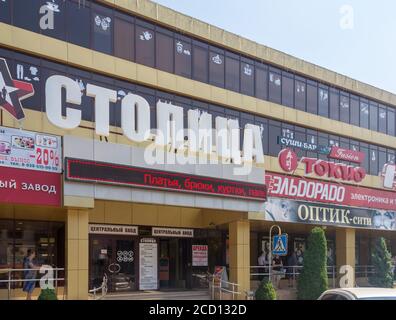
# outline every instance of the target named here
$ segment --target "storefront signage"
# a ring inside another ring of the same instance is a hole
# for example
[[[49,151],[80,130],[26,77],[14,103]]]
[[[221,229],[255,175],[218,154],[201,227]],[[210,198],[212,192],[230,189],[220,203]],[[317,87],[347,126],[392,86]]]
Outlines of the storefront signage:
[[[89,233],[92,234],[97,234],[118,235],[123,235],[134,236],[138,235],[138,227],[136,226],[114,225],[98,224],[90,224],[89,227]]]
[[[265,180],[268,190],[268,197],[279,197],[300,200],[321,202],[339,205],[390,210],[396,210],[396,193],[388,191],[329,182],[313,179],[303,178],[266,172]]]
[[[161,237],[176,237],[189,238],[193,238],[194,236],[194,230],[192,229],[185,229],[171,228],[167,228],[153,227],[152,230],[152,236]]]
[[[57,136],[11,128],[4,127],[0,127],[0,166],[42,171],[47,172],[52,172],[61,173],[61,138]]]
[[[34,205],[57,206],[61,206],[61,175],[57,173],[45,172],[41,172],[34,170],[19,169],[6,167],[0,169],[0,203]]]
[[[394,164],[389,163],[385,164],[380,175],[382,179],[382,186],[385,188],[389,189],[396,190],[396,165]]]
[[[322,154],[328,155],[330,152],[331,148],[327,146],[317,145],[317,144],[304,141],[297,140],[293,138],[282,136],[278,136],[277,138],[278,144],[289,147],[296,148],[307,151],[316,152]]]
[[[278,161],[282,170],[289,173],[294,172],[297,168],[299,163],[303,164],[305,175],[315,175],[319,177],[326,177],[331,179],[347,181],[351,181],[359,183],[366,177],[366,172],[364,168],[352,166],[341,163],[336,163],[318,159],[306,157],[303,157],[299,160],[296,154],[293,150],[287,148],[280,151],[278,155]]]
[[[356,151],[342,148],[336,146],[332,146],[330,154],[328,156],[329,158],[357,163],[359,163],[359,164],[363,162],[365,156],[363,152]]]
[[[396,211],[354,208],[309,202],[304,202],[278,198],[269,198],[265,205],[265,216],[266,220],[281,222],[289,222],[346,227],[389,230],[396,230]]]
[[[266,197],[266,188],[264,184],[257,184],[240,182],[229,180],[225,180],[207,177],[183,174],[143,168],[128,166],[85,160],[66,158],[66,172],[65,176],[67,180],[73,181],[88,182],[129,186],[134,186],[159,189],[175,190],[193,193],[201,193],[220,196],[229,196],[235,198],[245,198],[254,200],[265,201]]]
[[[157,243],[155,239],[147,238],[141,238],[139,245],[139,290],[158,290],[158,252]]]
[[[206,245],[192,245],[192,266],[201,266],[205,267],[208,266],[208,246]]]

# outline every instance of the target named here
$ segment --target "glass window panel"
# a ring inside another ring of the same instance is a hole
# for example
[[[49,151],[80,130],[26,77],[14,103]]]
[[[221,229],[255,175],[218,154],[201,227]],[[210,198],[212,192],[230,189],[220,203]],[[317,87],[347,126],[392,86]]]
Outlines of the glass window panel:
[[[369,109],[369,116],[370,126],[370,130],[377,131],[378,129],[378,105],[374,103],[370,102]]]
[[[300,80],[296,80],[295,83],[295,107],[300,110],[305,111],[306,105],[306,85],[305,81]]]
[[[314,114],[317,114],[318,112],[318,90],[317,85],[311,84],[313,83],[308,83],[307,88],[307,112]]]
[[[329,117],[329,92],[327,88],[319,88],[319,108],[318,113],[320,116]]]
[[[369,171],[371,175],[378,175],[379,171],[379,163],[378,148],[374,146],[371,146],[369,150],[370,162],[370,171]]]
[[[39,17],[39,11],[41,6],[41,2],[36,0],[13,0],[13,23],[15,26],[39,33],[40,32]]]
[[[359,101],[355,98],[352,97],[350,103],[351,101],[351,104],[350,109],[351,107],[350,114],[350,122],[352,125],[359,126],[359,116],[360,112],[359,105]]]
[[[378,160],[379,170],[380,171],[383,169],[384,165],[387,161],[386,152],[386,150],[379,150],[378,156]],[[381,147],[380,149],[382,149]]]
[[[225,74],[224,67],[225,63],[224,62],[224,55],[213,51],[210,51],[209,56],[209,79],[210,83],[216,86],[223,87],[224,87],[224,72]]]
[[[388,108],[387,119],[388,120],[387,131],[388,135],[395,136],[395,113],[394,109],[390,108]]]
[[[64,0],[52,0],[54,1],[41,0],[41,5],[45,5],[47,10],[53,14],[53,28],[49,28],[42,30],[42,33],[48,36],[63,40],[67,39],[66,38],[66,4]]]
[[[193,79],[207,83],[208,81],[208,49],[194,44],[193,47]]]
[[[346,93],[341,93],[340,100],[340,121],[347,123],[351,122],[350,121],[350,106],[349,95],[345,94]]]
[[[249,61],[247,62],[243,60],[242,62],[241,60],[241,93],[252,96],[254,96],[254,88],[255,70],[254,66],[253,61]]]
[[[330,92],[330,118],[335,120],[339,120],[340,108],[340,98],[339,91],[334,89],[331,89]]]
[[[177,39],[175,39],[175,73],[182,76],[189,78],[191,78],[192,70],[191,72],[192,66],[192,48],[191,43]],[[206,64],[206,60],[204,63]]]
[[[107,54],[112,54],[113,32],[113,18],[110,11],[108,12],[104,12],[92,11],[92,29],[93,49]]]
[[[256,86],[255,84],[256,90],[256,97],[260,99],[267,100],[268,98],[268,72],[267,68],[261,67],[257,67],[257,65],[255,70],[256,72]]]
[[[0,22],[9,23],[7,24],[11,23],[11,1],[13,0],[4,0],[0,1]]]
[[[240,70],[240,64],[239,60],[236,59],[228,56],[226,56],[225,61],[226,83],[225,85],[226,89],[234,91],[239,92]]]
[[[281,75],[270,70],[269,75],[269,100],[276,103],[281,103],[281,90],[282,84]]]
[[[116,57],[119,57],[130,61],[134,61],[134,39],[135,41],[134,32],[134,23],[119,18],[115,18],[114,31],[114,52]]]
[[[154,52],[155,42],[155,36],[154,31],[150,28],[138,25],[135,25],[135,35],[136,57],[136,62],[150,67],[154,67],[155,63],[155,56]]]
[[[379,127],[377,128],[380,130],[378,131],[386,134],[387,132],[387,111],[385,106],[381,106],[380,104],[378,115],[378,121]]]
[[[273,156],[277,156],[281,149],[281,147],[278,143],[278,136],[282,135],[281,134],[281,127],[273,124],[270,124],[269,127],[269,135],[268,133],[269,139],[269,155]]]
[[[158,69],[171,73],[173,73],[174,67],[174,40],[172,36],[160,32],[156,32],[156,65]]]
[[[361,165],[362,165],[362,167],[366,169],[367,172],[369,172],[369,168],[370,158],[369,149],[366,147],[362,147],[361,145],[360,150],[360,151],[364,153],[364,159]]]
[[[365,101],[360,101],[360,126],[363,128],[369,128],[369,106],[367,102]]]
[[[85,47],[90,48],[90,10],[87,4],[83,6],[77,2],[71,1],[67,1],[66,4],[67,11],[67,15],[66,22],[72,21],[74,23],[67,23],[68,41],[74,44]]]
[[[282,104],[289,107],[294,107],[294,82],[293,78],[284,75],[283,77],[282,75]]]

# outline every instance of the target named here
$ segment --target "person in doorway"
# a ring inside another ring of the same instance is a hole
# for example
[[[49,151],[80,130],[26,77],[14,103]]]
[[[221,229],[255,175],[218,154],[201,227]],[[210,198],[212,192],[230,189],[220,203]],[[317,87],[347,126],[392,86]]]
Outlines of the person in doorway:
[[[266,252],[263,250],[262,252],[261,250],[261,254],[258,258],[258,266],[260,267],[258,271],[259,275],[260,274],[259,279],[261,282],[264,278],[264,274],[266,273],[266,269],[268,268],[263,268],[268,265],[268,261]]]
[[[289,287],[293,287],[293,282],[295,278],[296,268],[298,263],[297,256],[295,251],[294,251],[288,256],[287,261],[287,271],[288,285]]]
[[[31,300],[33,289],[34,291],[36,281],[31,279],[35,279],[36,275],[35,269],[38,267],[34,264],[33,260],[34,261],[36,255],[35,250],[31,249],[28,249],[27,254],[24,258],[23,262],[24,276],[25,281],[24,282],[23,287],[23,291],[27,293],[27,297],[26,298],[27,300]]]
[[[280,281],[282,276],[282,272],[283,264],[282,260],[279,255],[275,255],[272,261],[272,268],[274,277],[274,281],[276,288],[280,289]]]

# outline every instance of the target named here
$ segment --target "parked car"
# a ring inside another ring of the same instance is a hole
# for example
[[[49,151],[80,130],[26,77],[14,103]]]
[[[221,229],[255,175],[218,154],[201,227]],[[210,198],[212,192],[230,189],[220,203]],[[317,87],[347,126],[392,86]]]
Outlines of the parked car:
[[[360,288],[345,288],[333,289],[325,291],[317,300],[396,300],[396,289],[386,288],[380,288],[368,287],[364,288],[358,287]]]

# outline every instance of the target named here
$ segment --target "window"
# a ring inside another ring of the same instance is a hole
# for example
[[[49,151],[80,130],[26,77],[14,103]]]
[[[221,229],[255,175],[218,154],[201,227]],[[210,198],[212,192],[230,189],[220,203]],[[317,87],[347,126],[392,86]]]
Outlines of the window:
[[[360,102],[360,127],[365,128],[369,128],[369,108],[368,101],[363,99],[361,99]]]
[[[387,132],[387,111],[385,106],[381,105],[379,106],[378,119],[378,123],[379,127],[377,128],[380,130],[378,131],[386,134]]]
[[[240,64],[241,72],[241,93],[247,95],[254,96],[254,85],[255,73],[254,62],[251,60],[243,58],[241,58],[241,66]]]
[[[369,173],[372,175],[378,175],[379,171],[379,166],[378,151],[378,147],[371,145],[369,151],[370,156],[370,160],[369,165],[370,165],[370,169]]]
[[[283,72],[282,75],[282,104],[289,107],[294,107],[294,84],[293,75],[289,73]]]
[[[317,83],[316,83],[312,81],[308,80],[307,87],[307,112],[314,114],[317,114],[318,112],[318,92]]]
[[[193,79],[204,82],[208,82],[208,46],[200,43],[201,42],[194,41],[193,44]]]
[[[312,144],[317,144],[318,139],[317,135],[318,136],[317,132],[314,130],[307,129],[307,142],[311,143]],[[317,154],[315,152],[307,151],[306,154],[307,157],[313,157],[313,158],[317,157]]]
[[[42,30],[43,34],[59,39],[64,40],[66,39],[66,5],[65,1],[61,0],[55,0],[51,2],[43,0],[41,0],[41,5],[46,5],[46,9],[51,11],[54,16],[53,21],[55,27]]]
[[[223,87],[224,87],[224,81],[225,83],[224,76],[225,73],[224,68],[225,63],[224,60],[225,60],[223,51],[213,48],[212,47],[209,53],[209,80],[211,84],[216,86]]]
[[[169,31],[157,28],[155,39],[156,43],[155,49],[156,53],[156,67],[161,70],[168,72],[173,73],[174,69],[174,43],[173,34]]]
[[[116,16],[114,23],[114,53],[116,57],[122,58],[130,61],[134,61],[134,39],[135,41],[134,33],[135,29],[132,19],[127,20],[128,16],[125,17],[126,19],[121,18]]]
[[[66,2],[67,10],[67,16],[66,21],[69,22],[67,25],[68,41],[74,44],[85,47],[89,48],[90,44],[90,11],[88,2],[83,6],[77,2],[71,0]]]
[[[40,32],[39,19],[39,12],[41,5],[40,1],[13,0],[13,23],[15,26],[39,33]]]
[[[395,112],[393,108],[388,108],[387,117],[388,119],[387,123],[388,123],[387,127],[387,131],[388,135],[395,136]]]
[[[306,86],[305,79],[296,77],[294,93],[295,95],[295,107],[300,110],[305,111],[306,101]]]
[[[323,146],[329,146],[329,136],[327,134],[323,133],[319,133],[318,136],[318,145]],[[327,155],[317,153],[316,157],[323,160],[328,160],[327,157]]]
[[[346,92],[341,92],[340,99],[340,112],[339,110],[340,116],[340,121],[347,123],[351,122],[350,121],[350,109],[349,94],[345,93]]]
[[[362,167],[364,168],[369,172],[370,155],[369,152],[368,145],[365,143],[360,143],[360,151],[364,153],[364,158],[362,163]]]
[[[269,123],[269,130],[268,134],[269,140],[269,155],[273,156],[277,156],[281,149],[281,147],[278,143],[278,136],[281,136],[281,123],[277,121],[274,121],[270,120]]]
[[[327,87],[320,87],[319,90],[319,107],[318,114],[321,116],[325,117],[329,117],[329,92]]]
[[[282,83],[281,78],[280,71],[276,72],[270,69],[269,74],[269,100],[276,103],[281,103],[281,91]]]
[[[135,35],[136,57],[136,62],[150,67],[154,67],[155,63],[155,56],[154,51],[155,43],[153,27],[146,23],[139,22],[135,27]]]
[[[352,125],[359,126],[359,116],[360,112],[359,111],[359,104],[358,97],[354,96],[351,96],[351,102],[350,109],[351,107],[350,114],[350,122]]]
[[[11,1],[13,0],[2,0],[4,1],[0,1],[0,22],[9,23],[11,22],[11,12],[10,14],[11,8]]]
[[[240,66],[239,57],[236,55],[228,53],[225,59],[225,74],[226,72],[225,81],[226,81],[225,86],[226,89],[234,91],[239,92],[240,70]]]
[[[108,54],[112,54],[113,50],[112,48],[113,38],[113,18],[112,11],[110,10],[101,11],[93,10],[91,19],[92,21],[92,38],[93,42],[92,46],[94,50]]]
[[[175,73],[184,77],[191,78],[192,70],[191,72],[192,66],[192,51],[191,40],[179,37],[175,39]]]
[[[330,109],[329,114],[330,118],[335,120],[339,120],[340,106],[340,95],[338,90],[336,89],[331,88],[330,91]]]
[[[384,148],[379,147],[378,158],[379,171],[381,171],[382,170],[384,165],[387,161],[386,153],[386,149]]]
[[[370,102],[369,107],[369,115],[370,127],[369,125],[370,130],[377,131],[378,131],[378,104],[374,103],[375,102]]]
[[[268,132],[268,120],[264,118],[256,116],[255,119],[255,124],[260,127],[261,135],[262,139],[263,149],[264,154],[269,154]]]
[[[256,65],[256,70],[255,68],[256,76],[255,86],[256,92],[256,97],[260,99],[267,100],[268,98],[268,69],[266,65],[262,64],[258,65]]]

